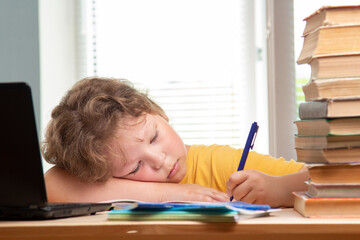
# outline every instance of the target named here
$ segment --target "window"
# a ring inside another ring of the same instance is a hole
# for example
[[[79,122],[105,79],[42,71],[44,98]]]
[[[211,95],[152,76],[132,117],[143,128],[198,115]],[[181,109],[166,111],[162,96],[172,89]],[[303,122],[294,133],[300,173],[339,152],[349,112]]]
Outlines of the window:
[[[81,29],[79,36],[79,78],[91,75],[125,78],[133,82],[136,88],[148,91],[149,95],[164,108],[170,119],[170,123],[184,140],[185,144],[227,144],[237,147],[243,147],[252,121],[259,121],[260,130],[255,148],[260,152],[268,153],[267,120],[266,55],[265,42],[258,39],[265,39],[265,9],[264,1],[253,1],[239,0],[233,1],[211,0],[115,0],[89,1],[83,0],[78,10]]]

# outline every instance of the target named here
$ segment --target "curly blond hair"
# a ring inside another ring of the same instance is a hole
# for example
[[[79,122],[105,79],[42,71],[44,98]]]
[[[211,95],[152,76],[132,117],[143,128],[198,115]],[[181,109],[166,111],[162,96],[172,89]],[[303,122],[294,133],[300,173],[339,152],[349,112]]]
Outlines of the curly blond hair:
[[[51,116],[52,118],[47,127],[44,140],[42,144],[42,153],[46,161],[63,169],[78,177],[83,181],[87,182],[104,181],[110,177],[110,167],[104,153],[104,143],[113,136],[120,120],[129,117],[133,117],[137,118],[142,116],[146,113],[153,114],[157,114],[168,120],[168,119],[162,108],[153,101],[145,94],[137,91],[129,81],[122,79],[92,77],[86,78],[78,82],[68,91],[59,104],[53,110]]]

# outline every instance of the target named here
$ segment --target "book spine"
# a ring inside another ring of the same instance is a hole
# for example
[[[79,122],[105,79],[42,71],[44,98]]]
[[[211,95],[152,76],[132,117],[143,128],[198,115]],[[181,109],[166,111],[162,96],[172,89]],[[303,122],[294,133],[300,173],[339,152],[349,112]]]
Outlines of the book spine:
[[[299,107],[299,115],[300,119],[304,120],[307,119],[313,119],[326,118],[327,116],[328,101],[309,101],[307,102],[301,103]]]

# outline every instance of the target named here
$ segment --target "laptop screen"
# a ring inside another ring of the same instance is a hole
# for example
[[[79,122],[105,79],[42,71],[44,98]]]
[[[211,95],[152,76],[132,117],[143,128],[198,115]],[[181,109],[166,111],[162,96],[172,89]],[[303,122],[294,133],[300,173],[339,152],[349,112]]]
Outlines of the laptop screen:
[[[0,110],[1,114],[0,121],[0,159],[1,163],[0,172],[0,189],[2,197],[0,199],[0,206],[29,206],[34,205],[41,206],[47,202],[39,144],[39,140],[37,134],[30,87],[25,83],[0,83]]]

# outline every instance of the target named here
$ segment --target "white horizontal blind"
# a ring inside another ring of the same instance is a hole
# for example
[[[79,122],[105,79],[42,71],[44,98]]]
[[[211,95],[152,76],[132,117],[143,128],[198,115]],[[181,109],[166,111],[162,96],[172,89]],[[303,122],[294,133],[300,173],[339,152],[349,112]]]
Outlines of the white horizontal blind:
[[[255,100],[255,74],[256,48],[254,42],[254,1],[238,0],[225,1],[219,0],[110,0],[94,1],[85,1],[90,8],[92,18],[86,21],[96,27],[95,36],[88,35],[95,42],[88,50],[91,56],[88,60],[97,63],[83,75],[92,75],[125,78],[133,82],[138,89],[145,91],[165,110],[170,119],[171,124],[184,140],[185,144],[227,144],[243,148],[252,121],[256,121]]]
[[[169,117],[172,124],[175,129],[186,142],[190,144],[209,144],[213,143],[224,144],[239,145],[240,142],[239,137],[241,133],[241,123],[243,119],[241,116],[241,104],[242,100],[240,95],[235,93],[237,88],[234,83],[230,83],[199,81],[192,82],[170,82],[158,84],[151,86],[150,95],[154,100],[162,106]]]

